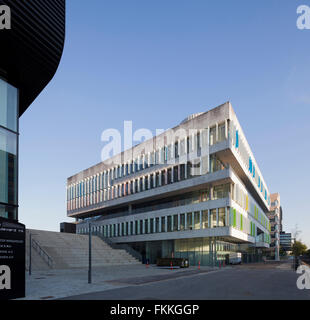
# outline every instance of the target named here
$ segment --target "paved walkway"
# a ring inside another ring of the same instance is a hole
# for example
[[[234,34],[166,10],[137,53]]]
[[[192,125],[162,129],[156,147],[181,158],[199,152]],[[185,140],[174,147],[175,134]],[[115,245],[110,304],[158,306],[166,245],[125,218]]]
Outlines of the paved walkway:
[[[26,298],[18,300],[49,300],[62,298],[96,292],[100,292],[117,288],[121,288],[140,284],[161,281],[168,279],[194,275],[199,272],[204,273],[213,270],[208,267],[201,267],[200,272],[197,267],[191,267],[187,269],[179,269],[170,270],[170,268],[159,268],[155,266],[149,266],[147,269],[145,265],[126,265],[120,266],[93,268],[92,273],[92,284],[88,284],[88,269],[82,269],[57,270],[41,271],[34,271],[31,276],[26,272]]]
[[[119,301],[128,300],[235,300],[310,300],[310,290],[298,290],[296,282],[299,275],[291,269],[291,265],[287,264],[271,265],[258,264],[256,265],[249,265],[230,267],[212,272],[195,274],[180,278],[129,286],[111,290],[68,297],[65,299],[72,300],[115,300]]]

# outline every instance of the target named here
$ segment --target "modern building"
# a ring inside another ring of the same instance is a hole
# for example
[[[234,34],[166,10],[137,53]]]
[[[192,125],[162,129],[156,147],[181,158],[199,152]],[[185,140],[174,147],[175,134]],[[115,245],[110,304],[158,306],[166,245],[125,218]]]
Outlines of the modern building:
[[[270,236],[271,234],[270,252],[270,256],[276,260],[280,260],[280,233],[282,230],[282,214],[283,216],[282,209],[280,199],[280,193],[270,194],[271,204],[269,213],[267,213],[267,215],[270,221],[271,227]]]
[[[0,265],[5,267],[11,272],[10,290],[0,290],[0,299],[16,298],[24,295],[25,284],[25,226],[19,223],[18,206],[18,157],[19,119],[29,106],[52,79],[58,67],[64,46],[65,24],[65,0],[46,1],[42,0],[30,1],[0,0],[0,12],[1,16],[0,37],[1,48],[0,53],[0,237],[1,243],[10,243],[4,246],[9,250],[1,250],[0,257]]]
[[[62,222],[64,223],[60,223],[60,232],[63,233],[71,233],[76,234],[76,224],[74,223],[70,223]]]
[[[52,79],[58,67],[63,50],[65,29],[65,0],[46,1],[42,0],[32,1],[0,0],[0,6],[5,5],[9,8],[10,30],[0,29],[0,41],[1,45],[0,56],[0,217],[18,221],[18,145],[19,127],[18,122],[19,118]]]
[[[87,233],[90,226],[94,232],[116,243],[125,243],[130,245],[153,264],[158,257],[183,257],[189,259],[190,264],[213,265],[220,260],[225,260],[230,252],[242,252],[244,261],[252,261],[262,256],[263,250],[269,247],[270,239],[270,223],[266,214],[270,206],[270,196],[267,186],[231,104],[228,102],[210,111],[190,116],[177,126],[159,135],[77,174],[67,179],[67,216],[77,219],[77,233]]]
[[[292,247],[293,243],[292,235],[291,233],[281,232],[280,233],[280,246],[284,251],[288,252],[292,251]]]

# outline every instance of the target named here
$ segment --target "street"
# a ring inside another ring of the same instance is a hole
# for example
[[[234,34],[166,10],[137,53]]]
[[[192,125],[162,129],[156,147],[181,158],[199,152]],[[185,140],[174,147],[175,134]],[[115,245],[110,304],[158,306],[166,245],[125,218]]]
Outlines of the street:
[[[236,266],[210,272],[185,276],[174,279],[162,279],[158,278],[158,281],[154,281],[154,276],[151,281],[148,277],[141,277],[140,281],[131,283],[129,278],[126,287],[98,292],[79,295],[65,298],[65,300],[219,300],[310,300],[310,290],[299,290],[296,285],[298,275],[290,268],[290,264],[280,264],[272,265],[254,264],[250,265]],[[123,278],[119,283],[126,282]]]

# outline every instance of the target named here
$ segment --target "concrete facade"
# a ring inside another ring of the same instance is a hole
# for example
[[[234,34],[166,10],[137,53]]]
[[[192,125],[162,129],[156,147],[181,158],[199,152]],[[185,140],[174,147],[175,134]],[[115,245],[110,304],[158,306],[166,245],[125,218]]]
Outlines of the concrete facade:
[[[180,125],[73,176],[67,179],[67,215],[76,219],[78,233],[87,234],[90,222],[92,230],[117,243],[128,243],[141,252],[145,257],[153,262],[159,257],[172,256],[189,258],[192,263],[201,262],[206,265],[215,264],[219,260],[225,260],[230,251],[243,251],[245,255],[269,247],[271,226],[267,215],[270,205],[270,194],[231,104],[228,102],[214,109],[188,117]]]
[[[282,211],[280,199],[280,193],[270,194],[271,203],[270,210],[268,214],[267,214],[271,224],[271,229],[270,233],[271,237],[270,250],[271,255],[276,261],[280,260],[280,233],[282,230]]]

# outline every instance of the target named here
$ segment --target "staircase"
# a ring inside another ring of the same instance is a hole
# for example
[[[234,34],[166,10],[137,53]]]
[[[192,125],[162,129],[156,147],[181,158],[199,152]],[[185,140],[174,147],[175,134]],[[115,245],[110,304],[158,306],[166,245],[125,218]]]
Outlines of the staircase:
[[[88,268],[88,261],[89,239],[87,235],[71,234],[46,231],[36,230],[26,230],[26,269],[29,269],[30,233],[32,238],[31,260],[32,270],[66,269],[77,268]],[[97,236],[92,236],[92,266],[95,267],[105,266],[124,265],[140,264],[140,262],[126,251],[121,249],[113,249],[112,247]]]

